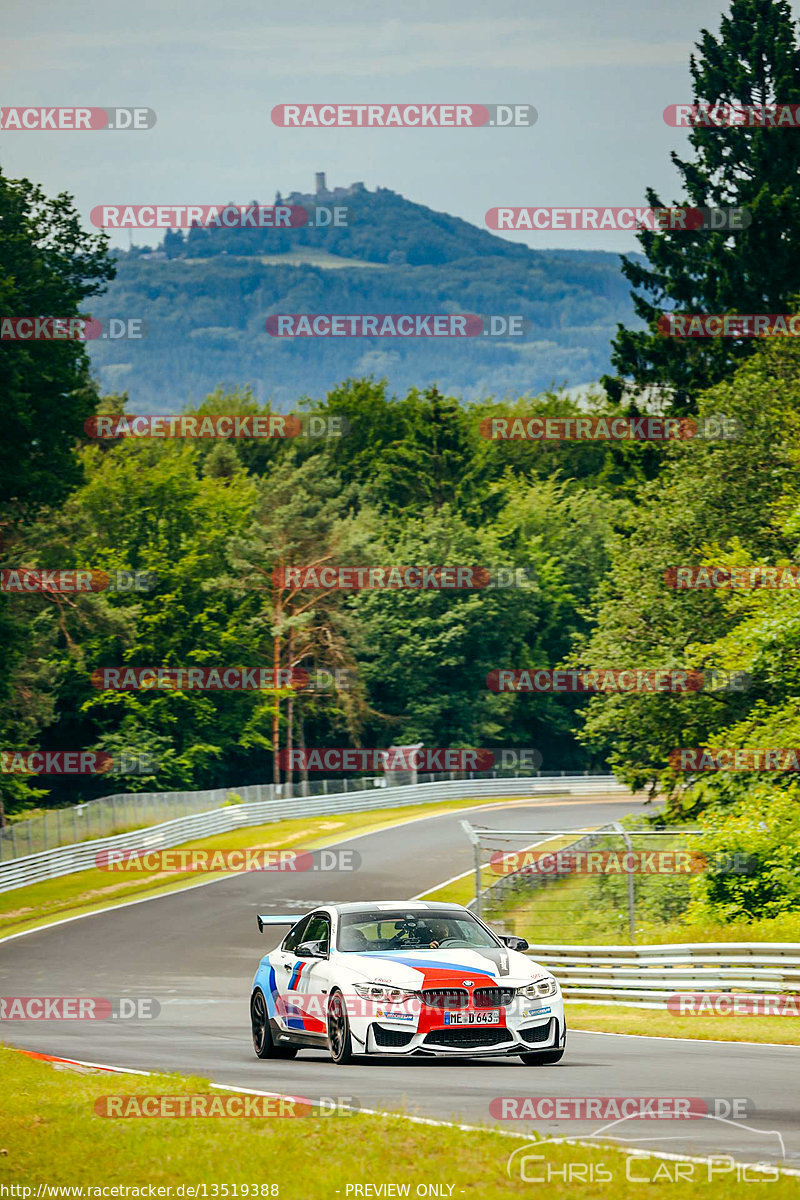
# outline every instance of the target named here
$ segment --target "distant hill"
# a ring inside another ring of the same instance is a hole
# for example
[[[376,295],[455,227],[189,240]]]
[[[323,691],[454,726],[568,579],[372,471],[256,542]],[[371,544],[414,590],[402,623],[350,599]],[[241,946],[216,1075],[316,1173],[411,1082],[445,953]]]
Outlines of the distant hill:
[[[118,278],[93,305],[92,316],[145,318],[148,336],[140,341],[95,341],[89,346],[103,390],[129,390],[132,412],[176,411],[219,385],[251,385],[259,398],[286,410],[302,395],[320,396],[345,376],[385,375],[394,391],[436,382],[442,390],[467,398],[542,390],[553,383],[575,386],[597,379],[609,367],[609,343],[618,321],[633,324],[632,308],[616,254],[596,251],[535,251],[379,187],[373,193],[360,185],[275,198],[287,204],[348,208],[348,226],[273,230],[193,228],[185,234],[169,231],[157,252],[136,248],[118,255]],[[265,332],[266,317],[278,313],[467,313],[524,316],[530,325],[524,337],[452,339],[347,338],[277,339]]]

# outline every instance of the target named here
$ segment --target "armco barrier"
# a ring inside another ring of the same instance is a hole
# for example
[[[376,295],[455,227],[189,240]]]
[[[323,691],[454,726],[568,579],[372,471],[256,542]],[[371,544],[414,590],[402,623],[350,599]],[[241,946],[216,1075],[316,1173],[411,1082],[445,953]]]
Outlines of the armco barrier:
[[[344,792],[313,797],[297,797],[231,805],[113,836],[69,845],[0,863],[0,892],[94,867],[98,851],[112,849],[162,849],[240,828],[291,818],[387,808],[464,798],[513,797],[536,795],[582,793],[627,793],[628,789],[612,776],[579,776],[500,778],[441,781],[361,792]]]
[[[530,944],[528,953],[556,976],[567,999],[609,1004],[629,1004],[645,1008],[665,1008],[669,997],[677,993],[731,992],[753,994],[800,993],[800,943],[724,943],[691,943],[638,946],[557,945],[542,943]]]

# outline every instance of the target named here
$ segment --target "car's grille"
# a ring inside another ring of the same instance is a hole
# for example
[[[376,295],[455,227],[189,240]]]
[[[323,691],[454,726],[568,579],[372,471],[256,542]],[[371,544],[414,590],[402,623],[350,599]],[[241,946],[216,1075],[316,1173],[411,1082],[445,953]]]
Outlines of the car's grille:
[[[425,1005],[439,1009],[458,1009],[467,1008],[469,1001],[469,993],[464,989],[453,988],[455,989],[427,989],[422,991],[422,998]]]
[[[497,988],[486,987],[475,989],[473,993],[473,1006],[480,1009],[504,1007],[512,1003],[515,995],[514,989],[508,988]]]
[[[376,1045],[384,1047],[402,1047],[408,1045],[415,1035],[413,1031],[397,1029],[386,1029],[377,1024],[373,1024],[372,1027]]]
[[[424,1044],[434,1046],[469,1048],[488,1047],[497,1045],[513,1040],[510,1032],[506,1029],[497,1029],[465,1026],[433,1031],[426,1036]]]
[[[527,1029],[518,1030],[519,1036],[525,1041],[529,1043],[534,1043],[547,1041],[550,1036],[552,1022],[548,1021],[543,1025]]]

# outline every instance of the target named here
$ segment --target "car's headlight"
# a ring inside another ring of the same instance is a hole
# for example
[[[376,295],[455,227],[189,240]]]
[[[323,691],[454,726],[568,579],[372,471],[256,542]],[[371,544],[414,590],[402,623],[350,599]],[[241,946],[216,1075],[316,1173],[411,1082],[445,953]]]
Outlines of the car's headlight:
[[[354,984],[354,989],[360,997],[379,1002],[387,1002],[398,1003],[412,998],[418,995],[416,991],[374,983]]]
[[[550,996],[554,995],[558,993],[558,984],[554,977],[545,977],[521,988],[517,989],[517,995],[527,999],[535,999],[539,997]]]

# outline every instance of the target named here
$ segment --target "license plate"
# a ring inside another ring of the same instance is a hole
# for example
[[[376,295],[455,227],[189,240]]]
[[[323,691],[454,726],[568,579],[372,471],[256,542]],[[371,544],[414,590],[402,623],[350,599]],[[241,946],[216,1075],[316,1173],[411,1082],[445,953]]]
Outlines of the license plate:
[[[444,1018],[445,1025],[468,1025],[485,1024],[494,1025],[500,1023],[500,1010],[486,1010],[482,1011],[468,1011],[445,1013]]]

